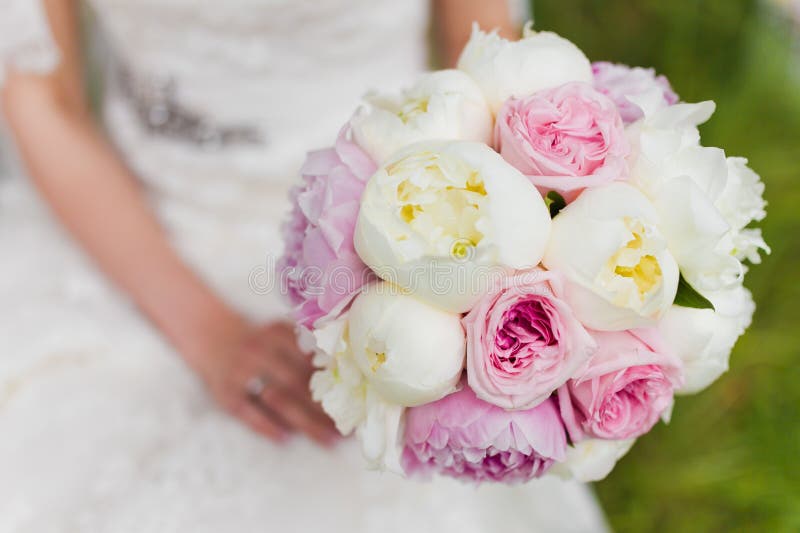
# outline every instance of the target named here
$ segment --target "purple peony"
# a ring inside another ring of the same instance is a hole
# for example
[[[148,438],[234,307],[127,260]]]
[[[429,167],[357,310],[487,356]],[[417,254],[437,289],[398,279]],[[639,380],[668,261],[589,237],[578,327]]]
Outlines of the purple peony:
[[[354,250],[353,235],[359,209],[361,196],[367,180],[376,171],[376,165],[349,137],[349,129],[343,128],[334,147],[309,153],[301,171],[303,183],[291,191],[293,207],[289,220],[283,226],[285,252],[277,268],[283,277],[295,320],[303,326],[311,327],[317,319],[341,310],[364,283],[371,278],[368,270]]]
[[[635,121],[643,117],[643,112],[641,108],[627,97],[641,95],[655,89],[661,92],[666,105],[673,105],[679,101],[678,95],[673,91],[669,82],[666,77],[662,75],[656,76],[655,70],[605,62],[594,62],[592,66],[594,77],[594,85],[597,90],[606,95],[616,104],[623,121],[627,124]]]
[[[551,398],[529,410],[507,411],[478,399],[468,385],[464,384],[462,389],[435,402],[408,409],[406,416],[405,443],[402,460],[404,469],[408,475],[426,476],[434,472],[453,477],[480,482],[484,481],[523,482],[543,475],[555,461],[564,461],[567,447],[566,434],[555,403]]]

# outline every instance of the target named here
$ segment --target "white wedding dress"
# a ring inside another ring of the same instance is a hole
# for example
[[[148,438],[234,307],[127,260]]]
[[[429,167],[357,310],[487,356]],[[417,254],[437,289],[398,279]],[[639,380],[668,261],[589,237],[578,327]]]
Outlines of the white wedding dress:
[[[300,437],[281,448],[254,434],[217,408],[194,376],[159,335],[103,277],[55,222],[20,171],[6,171],[0,182],[0,533],[297,532],[603,532],[607,526],[588,488],[552,478],[520,486],[469,486],[445,479],[425,484],[365,470],[356,445],[347,441],[333,451],[321,450]],[[254,287],[281,248],[277,227],[287,206],[286,194],[307,149],[329,145],[365,90],[406,85],[426,63],[427,2],[415,0],[93,0],[92,19],[103,34],[104,124],[120,153],[144,184],[156,211],[180,253],[218,292],[249,316],[262,320],[284,316],[280,296]],[[38,0],[4,0],[0,10],[0,61],[22,69],[47,70],[58,59]]]

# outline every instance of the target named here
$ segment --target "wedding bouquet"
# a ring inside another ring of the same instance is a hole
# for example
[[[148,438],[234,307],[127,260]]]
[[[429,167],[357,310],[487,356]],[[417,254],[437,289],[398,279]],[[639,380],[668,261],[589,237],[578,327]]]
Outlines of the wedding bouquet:
[[[333,147],[310,153],[301,171],[304,182],[293,190],[294,210],[284,229],[286,249],[280,268],[304,345],[316,353],[312,392],[343,434],[356,433],[369,466],[416,476],[439,474],[477,481],[520,482],[550,473],[586,481],[603,478],[633,443],[660,420],[669,421],[675,395],[697,393],[724,373],[733,344],[749,325],[755,304],[742,284],[748,263],[759,263],[759,250],[770,251],[752,222],[764,218],[763,184],[744,159],[726,156],[722,149],[702,146],[697,126],[711,117],[714,102],[681,103],[666,79],[649,69],[589,61],[574,44],[552,33],[526,30],[516,43],[475,28],[456,69],[431,72],[398,94],[370,94],[341,131]]]

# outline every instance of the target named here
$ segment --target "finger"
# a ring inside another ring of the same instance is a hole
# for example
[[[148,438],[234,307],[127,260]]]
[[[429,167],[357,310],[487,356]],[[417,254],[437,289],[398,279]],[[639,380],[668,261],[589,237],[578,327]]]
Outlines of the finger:
[[[336,439],[338,435],[330,419],[316,408],[316,404],[306,402],[296,398],[293,398],[285,404],[281,416],[295,428],[299,431],[304,433],[313,440],[325,446],[331,445]]]
[[[287,432],[283,425],[272,417],[266,412],[253,402],[244,401],[236,409],[235,414],[253,430],[269,439],[280,443],[285,441],[288,436]]]
[[[277,342],[287,347],[287,356],[304,361],[310,361],[312,354],[301,349],[294,329],[283,323],[269,325],[269,326],[262,329],[260,333],[257,337],[262,346],[269,346]]]
[[[271,360],[271,366],[269,370],[269,375],[274,381],[276,386],[280,387],[284,392],[288,394],[297,402],[316,416],[327,419],[328,415],[324,411],[321,404],[313,400],[309,384],[311,373],[304,369],[299,369],[289,362],[284,360]]]
[[[270,345],[266,345],[263,350],[251,351],[248,358],[248,374],[265,376],[274,386],[269,388],[276,388],[290,395],[306,409],[310,411],[316,416],[323,419],[327,422],[328,418],[321,405],[312,399],[309,384],[314,368],[309,362],[300,361],[286,354],[297,348],[293,342],[285,343],[280,342],[273,338]],[[262,398],[264,404],[272,404],[279,399]],[[275,394],[271,390],[268,394]]]
[[[273,378],[284,387],[291,389],[296,393],[300,393],[308,389],[308,384],[314,369],[310,362],[297,360],[291,353],[295,348],[294,344],[274,339],[268,344],[264,344],[259,348],[248,350],[248,356],[247,367],[254,369],[256,374],[266,374]]]
[[[255,379],[263,379],[264,386],[257,398],[249,397],[251,401],[256,399],[258,404],[269,405],[278,413],[283,402],[282,397],[284,390],[296,395],[301,395],[309,391],[308,376],[296,374],[291,367],[280,360],[279,356],[271,355],[267,352],[249,350],[242,359],[236,369],[231,386],[242,394],[247,394],[251,381]]]
[[[274,348],[270,351],[266,351],[253,354],[252,353],[246,367],[253,369],[248,374],[264,377],[266,381],[273,385],[277,385],[284,389],[288,389],[294,391],[301,391],[308,388],[310,376],[304,372],[299,372],[289,363],[284,360],[279,351]]]
[[[287,390],[276,384],[274,382],[264,390],[258,398],[254,398],[254,402],[282,426],[286,432],[303,431],[299,427],[285,416],[287,410],[287,406],[293,402],[292,396]]]
[[[327,422],[331,419],[319,402],[313,399],[312,391],[310,386],[310,382],[315,371],[318,370],[312,363],[310,359],[299,360],[295,358],[282,358],[281,363],[293,370],[299,381],[299,385],[293,389],[293,393],[307,404],[308,408],[314,411]]]
[[[302,352],[293,340],[288,342],[279,342],[275,344],[275,350],[281,361],[288,365],[297,373],[307,380],[311,375],[315,369],[310,355]]]
[[[320,402],[314,400],[309,386],[307,384],[304,388],[295,391],[291,391],[293,401],[299,404],[302,408],[306,410],[317,419],[324,421],[328,425],[333,429],[333,425],[329,416],[323,408]]]
[[[258,336],[262,338],[280,338],[284,340],[295,342],[297,337],[295,330],[291,325],[281,322],[276,323],[271,323],[267,324],[261,328]]]
[[[299,398],[275,385],[266,389],[261,396],[261,403],[273,411],[292,428],[302,432],[321,444],[328,446],[336,439],[337,433],[330,419],[319,411],[318,405],[309,398]]]

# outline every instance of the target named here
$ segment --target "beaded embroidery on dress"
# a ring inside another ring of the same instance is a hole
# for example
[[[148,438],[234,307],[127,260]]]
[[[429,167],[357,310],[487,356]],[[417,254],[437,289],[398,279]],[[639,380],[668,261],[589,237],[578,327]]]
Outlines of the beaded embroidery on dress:
[[[518,487],[490,486],[475,488],[448,479],[422,484],[364,470],[357,447],[344,443],[333,451],[322,450],[299,438],[286,447],[275,447],[217,409],[179,358],[70,241],[18,171],[0,177],[0,445],[0,533],[85,532],[333,532],[484,532],[502,525],[503,532],[558,531],[604,531],[604,522],[591,495],[584,486],[552,479]],[[111,53],[105,59],[104,124],[120,153],[143,182],[159,216],[180,253],[216,289],[249,316],[260,319],[284,316],[280,296],[254,290],[252,276],[281,252],[278,225],[288,205],[286,194],[306,150],[329,144],[365,89],[405,85],[427,64],[427,1],[421,0],[93,0],[94,17]],[[58,57],[38,0],[5,0],[0,20],[0,65],[39,71],[52,68]]]

